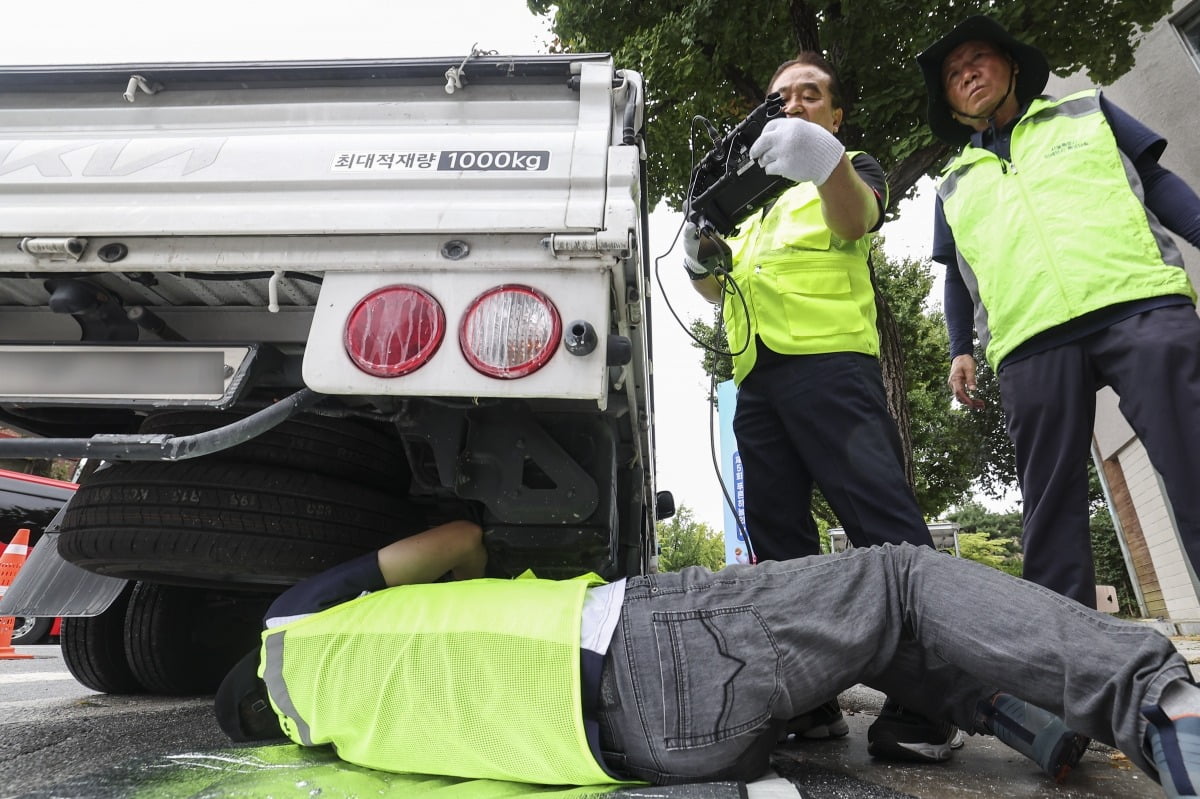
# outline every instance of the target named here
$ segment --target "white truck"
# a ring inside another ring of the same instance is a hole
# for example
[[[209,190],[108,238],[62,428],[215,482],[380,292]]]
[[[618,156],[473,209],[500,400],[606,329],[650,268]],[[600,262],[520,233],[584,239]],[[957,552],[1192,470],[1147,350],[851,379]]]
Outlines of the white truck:
[[[440,521],[466,516],[485,526],[492,575],[568,576],[591,570],[613,579],[653,568],[656,518],[674,511],[669,495],[655,492],[642,79],[602,54],[361,61],[0,68],[0,423],[28,435],[0,441],[0,457],[74,457],[104,464],[86,477],[58,520],[57,548],[3,604],[25,616],[64,616],[63,651],[75,676],[98,691],[205,691],[253,629],[264,598],[325,567]],[[179,630],[214,626],[240,643],[198,667],[196,652],[219,647],[208,628],[183,641]]]

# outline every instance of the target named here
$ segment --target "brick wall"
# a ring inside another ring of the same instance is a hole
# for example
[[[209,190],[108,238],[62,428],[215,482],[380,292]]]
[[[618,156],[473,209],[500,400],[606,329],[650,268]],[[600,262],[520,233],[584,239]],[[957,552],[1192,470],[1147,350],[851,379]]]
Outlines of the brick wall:
[[[1167,616],[1167,609],[1152,558],[1120,462],[1114,457],[1103,461],[1104,478],[1113,504],[1113,510],[1119,522],[1118,535],[1123,537],[1147,615],[1152,618]]]
[[[1151,465],[1141,442],[1135,439],[1116,454],[1127,489],[1128,504],[1132,505],[1161,593],[1161,600],[1168,618],[1176,622],[1200,620],[1200,598],[1186,558],[1180,546],[1173,516],[1168,508],[1159,476]],[[1120,516],[1124,527],[1126,515]]]

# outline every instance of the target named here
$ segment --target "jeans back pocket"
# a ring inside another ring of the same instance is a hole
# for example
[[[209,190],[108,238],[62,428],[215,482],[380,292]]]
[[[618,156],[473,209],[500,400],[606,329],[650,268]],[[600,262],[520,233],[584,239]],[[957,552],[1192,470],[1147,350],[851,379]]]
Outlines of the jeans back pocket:
[[[662,678],[665,746],[669,749],[683,749],[712,744],[758,728],[770,719],[772,706],[780,691],[780,660],[778,646],[754,606],[734,607],[672,612],[654,612],[652,619]]]

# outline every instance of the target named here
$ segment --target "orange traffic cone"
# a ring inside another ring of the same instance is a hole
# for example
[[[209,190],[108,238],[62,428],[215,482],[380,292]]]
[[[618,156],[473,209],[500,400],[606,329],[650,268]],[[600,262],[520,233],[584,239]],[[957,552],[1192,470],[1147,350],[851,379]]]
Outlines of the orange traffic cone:
[[[28,544],[30,531],[25,527],[17,531],[0,556],[0,599],[11,584],[18,571],[25,561],[29,550]],[[11,617],[0,617],[0,659],[18,659],[31,658],[33,655],[17,653],[11,643],[15,619]]]

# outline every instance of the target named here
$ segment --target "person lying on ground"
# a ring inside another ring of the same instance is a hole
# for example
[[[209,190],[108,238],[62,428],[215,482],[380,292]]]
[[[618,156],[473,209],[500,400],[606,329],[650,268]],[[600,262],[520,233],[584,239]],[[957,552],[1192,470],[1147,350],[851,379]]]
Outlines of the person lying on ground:
[[[1041,587],[969,561],[907,544],[852,549],[844,553],[729,567],[714,573],[699,567],[606,582],[592,574],[569,580],[483,578],[487,555],[479,526],[459,520],[398,541],[297,584],[280,596],[268,612],[262,644],[229,672],[215,699],[221,728],[237,742],[285,737],[304,746],[331,744],[343,760],[383,770],[557,785],[642,781],[660,784],[726,779],[751,780],[764,773],[782,722],[860,682],[973,734],[993,733],[1053,773],[1079,757],[1075,743],[1086,735],[1118,748],[1173,796],[1194,796],[1200,780],[1200,692],[1170,640],[1150,628],[1108,617]]]

